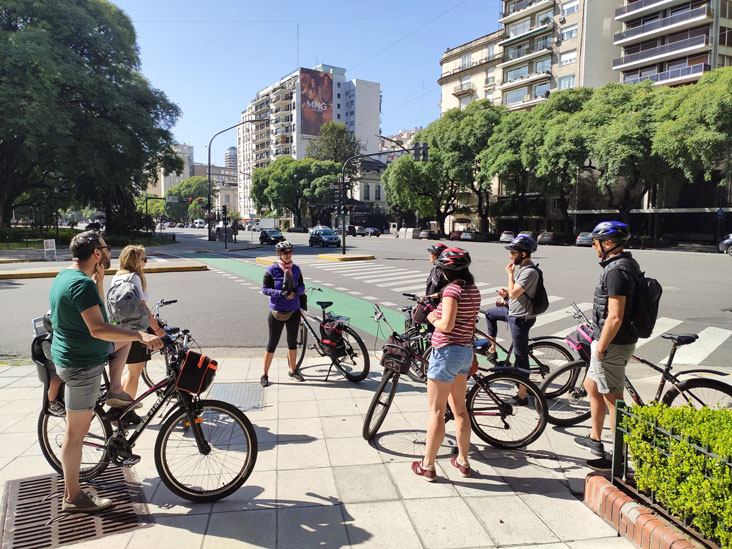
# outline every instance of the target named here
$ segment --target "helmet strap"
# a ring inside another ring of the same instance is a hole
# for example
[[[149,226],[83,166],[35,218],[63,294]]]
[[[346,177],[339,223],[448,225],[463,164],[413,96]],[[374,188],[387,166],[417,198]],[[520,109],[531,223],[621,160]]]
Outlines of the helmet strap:
[[[620,247],[622,247],[622,243],[618,243],[614,241],[610,241],[615,242],[615,246],[606,251],[602,248],[601,244],[601,248],[603,252],[601,258],[603,261],[607,259],[612,253],[615,250]]]

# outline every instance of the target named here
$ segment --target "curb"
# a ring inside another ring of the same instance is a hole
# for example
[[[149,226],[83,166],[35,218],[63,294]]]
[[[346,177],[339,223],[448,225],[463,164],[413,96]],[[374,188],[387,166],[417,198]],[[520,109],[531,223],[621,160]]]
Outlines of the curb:
[[[57,275],[65,266],[52,269],[27,270],[7,271],[0,271],[0,280],[15,279],[50,278],[55,278]],[[204,271],[209,270],[207,265],[196,262],[188,265],[152,266],[144,268],[146,274],[156,273],[177,272]],[[105,270],[105,275],[112,275],[116,273],[117,267]]]
[[[375,256],[369,255],[337,255],[321,254],[317,256],[320,260],[335,261],[352,261],[371,260],[375,259]],[[255,261],[262,264],[271,265],[277,262],[277,258],[257,257]]]
[[[634,499],[615,486],[602,473],[594,472],[585,476],[584,503],[594,512],[621,535],[633,542],[636,546],[645,549],[692,549],[696,547],[680,532],[661,519],[649,509],[641,505]]]

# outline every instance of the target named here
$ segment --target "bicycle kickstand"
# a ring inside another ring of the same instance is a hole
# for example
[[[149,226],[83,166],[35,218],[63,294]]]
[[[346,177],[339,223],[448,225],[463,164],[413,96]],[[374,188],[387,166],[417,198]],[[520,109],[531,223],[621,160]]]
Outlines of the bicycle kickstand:
[[[330,374],[334,365],[334,361],[332,359],[330,364],[328,372],[324,381],[327,381]]]

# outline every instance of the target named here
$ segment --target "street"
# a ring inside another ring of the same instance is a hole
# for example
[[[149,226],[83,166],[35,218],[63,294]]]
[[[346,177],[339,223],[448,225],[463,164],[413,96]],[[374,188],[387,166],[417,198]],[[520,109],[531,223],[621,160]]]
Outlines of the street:
[[[149,305],[160,299],[177,299],[178,303],[162,310],[161,315],[172,325],[188,328],[203,348],[263,347],[267,335],[266,322],[267,300],[260,292],[261,281],[266,265],[255,262],[258,257],[274,257],[273,245],[238,252],[242,242],[258,241],[258,233],[241,232],[238,244],[229,243],[227,252],[222,242],[207,243],[204,230],[175,229],[179,245],[151,249],[151,259],[159,263],[176,256],[194,258],[209,265],[209,272],[152,274],[148,276]],[[728,357],[732,347],[731,259],[725,255],[656,250],[633,250],[634,255],[648,275],[657,278],[664,288],[656,331],[651,338],[639,341],[638,354],[656,363],[669,355],[669,342],[657,336],[664,332],[700,334],[700,340],[678,351],[674,364],[703,365],[732,371]],[[433,241],[395,239],[391,237],[347,237],[349,252],[375,255],[375,261],[333,262],[316,258],[326,249],[307,247],[307,234],[288,233],[287,238],[296,245],[294,260],[302,267],[306,283],[323,289],[310,298],[311,309],[319,313],[314,301],[325,300],[334,301],[332,311],[351,318],[351,324],[360,330],[369,349],[375,348],[376,325],[371,318],[374,302],[394,311],[390,319],[398,318],[398,308],[409,303],[400,293],[407,292],[422,293],[429,268],[426,249]],[[601,271],[593,249],[568,246],[541,246],[534,258],[544,271],[546,288],[550,297],[550,309],[538,318],[531,335],[564,335],[575,328],[570,305],[573,300],[585,311],[590,311],[594,288]],[[0,325],[0,357],[28,358],[32,318],[42,315],[48,308],[47,295],[53,279],[1,280],[3,310],[12,312],[12,321]],[[483,296],[482,309],[494,305],[497,288],[506,285],[505,265],[508,261],[508,252],[498,243],[454,242],[471,252],[473,263],[471,268]],[[502,327],[501,337],[506,338],[509,332]],[[327,252],[339,254],[341,250],[331,248]]]

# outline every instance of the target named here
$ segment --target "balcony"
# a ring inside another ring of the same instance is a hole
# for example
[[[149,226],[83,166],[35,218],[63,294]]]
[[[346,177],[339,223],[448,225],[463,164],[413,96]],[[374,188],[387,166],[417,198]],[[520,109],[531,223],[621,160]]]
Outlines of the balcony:
[[[711,48],[710,41],[707,36],[699,36],[675,42],[622,57],[613,60],[613,69],[618,70],[631,68],[643,65],[670,59],[685,54],[690,54],[700,52]]]
[[[484,87],[494,87],[495,85],[495,76],[485,77]]]
[[[639,1],[629,3],[615,10],[615,21],[623,21],[642,16],[648,13],[672,7],[681,4],[688,3],[688,0],[637,0]]]
[[[454,87],[452,94],[457,97],[467,96],[475,93],[476,89],[475,85],[471,83],[465,83]]]
[[[532,28],[525,32],[514,36],[511,36],[498,43],[498,46],[506,48],[505,47],[544,33],[549,32],[553,29],[553,21],[550,21],[545,24],[541,24]]]
[[[523,77],[510,81],[505,81],[500,84],[496,89],[503,90],[528,84],[537,81],[546,79],[551,78],[551,71],[542,71],[529,74]]]
[[[518,20],[531,14],[550,7],[554,4],[554,0],[523,0],[513,6],[503,14],[499,19],[499,23],[504,24],[504,25]]]
[[[647,40],[659,36],[695,27],[705,23],[713,21],[713,12],[709,7],[705,6],[644,24],[640,26],[616,33],[614,37],[614,45],[626,45]]]
[[[500,58],[500,53],[491,57],[485,57],[475,61],[473,61],[469,64],[456,67],[451,70],[446,71],[442,73],[440,79],[438,80],[438,84],[442,85],[447,77],[466,71],[478,66],[483,65]]]
[[[502,62],[497,65],[498,69],[522,62],[525,62],[535,58],[550,54],[551,52],[551,42],[547,40],[538,45],[533,48],[527,46],[511,53],[505,52],[502,58]]]
[[[664,85],[682,83],[696,80],[701,77],[703,73],[712,69],[709,64],[696,64],[695,65],[684,67],[646,76],[629,78],[623,80],[623,84],[634,84],[648,80],[653,82],[657,85]]]

